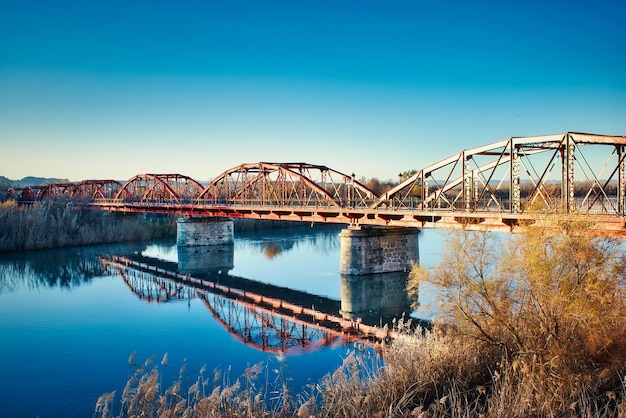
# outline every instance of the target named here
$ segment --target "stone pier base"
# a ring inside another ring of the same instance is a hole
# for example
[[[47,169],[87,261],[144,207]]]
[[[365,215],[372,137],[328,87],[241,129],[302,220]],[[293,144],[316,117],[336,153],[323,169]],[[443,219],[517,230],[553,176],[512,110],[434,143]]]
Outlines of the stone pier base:
[[[418,250],[418,238],[419,230],[414,228],[362,227],[358,229],[350,228],[342,230],[340,234],[340,273],[348,275],[360,275],[406,271],[410,271],[411,263],[419,261]]]
[[[219,244],[207,246],[180,246],[177,248],[178,266],[178,272],[186,274],[205,274],[214,277],[228,274],[228,272],[234,268],[234,243],[228,244]]]
[[[177,221],[177,245],[181,247],[206,246],[230,244],[234,243],[234,233],[233,222],[231,218],[208,217],[206,218],[179,218]]]
[[[386,323],[394,318],[399,318],[404,314],[410,314],[410,303],[406,288],[409,272],[394,272],[354,276],[350,275],[341,275],[341,313],[344,318],[361,319],[365,324],[377,325],[381,322]]]

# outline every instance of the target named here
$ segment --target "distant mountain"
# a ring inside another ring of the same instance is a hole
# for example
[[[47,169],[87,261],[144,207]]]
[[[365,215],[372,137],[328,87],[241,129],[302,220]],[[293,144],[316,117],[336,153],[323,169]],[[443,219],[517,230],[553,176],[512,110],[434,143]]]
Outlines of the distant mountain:
[[[12,180],[4,176],[0,176],[0,189],[17,188],[21,188],[31,186],[35,186],[44,185],[52,183],[66,183],[70,181],[67,179],[49,178],[37,177],[31,176],[25,177],[19,180]]]

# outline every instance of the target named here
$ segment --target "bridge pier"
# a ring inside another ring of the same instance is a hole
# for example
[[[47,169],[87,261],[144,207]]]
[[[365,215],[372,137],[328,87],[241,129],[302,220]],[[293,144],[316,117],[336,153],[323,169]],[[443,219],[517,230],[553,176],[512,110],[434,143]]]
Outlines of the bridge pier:
[[[177,220],[177,246],[182,247],[207,246],[222,245],[228,244],[229,245],[234,243],[234,233],[233,220],[229,218],[215,217],[182,217]]]
[[[341,285],[341,314],[344,318],[353,319],[362,319],[364,323],[377,326],[380,322],[387,323],[394,318],[399,318],[405,313],[410,314],[410,303],[407,293],[406,286],[409,272],[393,272],[391,273],[383,273],[363,275],[341,275],[340,281]]]
[[[185,274],[207,274],[211,277],[225,275],[234,268],[234,243],[228,244],[219,244],[203,246],[177,246],[178,272]]]
[[[411,268],[411,262],[419,262],[418,243],[419,228],[360,227],[358,228],[348,228],[341,231],[340,235],[340,273],[347,275],[361,275],[396,272],[408,272]]]
[[[388,321],[410,311],[410,302],[407,295],[406,286],[412,262],[419,262],[418,236],[419,228],[358,227],[341,230],[340,237],[341,310],[342,316],[352,319],[359,318],[369,322]]]

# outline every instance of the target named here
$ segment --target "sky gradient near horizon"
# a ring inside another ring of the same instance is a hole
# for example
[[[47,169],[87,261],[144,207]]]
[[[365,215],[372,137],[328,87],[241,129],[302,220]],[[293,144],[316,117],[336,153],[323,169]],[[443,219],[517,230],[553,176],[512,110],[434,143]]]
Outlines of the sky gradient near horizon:
[[[399,171],[422,168],[460,150],[511,137],[573,132],[626,136],[626,3],[621,0],[504,2],[500,1],[228,1],[25,1],[4,0],[0,6],[0,174],[15,180],[28,175],[71,179],[128,179],[139,173],[181,173],[203,182],[234,166],[257,161],[318,163],[357,177],[396,179]]]

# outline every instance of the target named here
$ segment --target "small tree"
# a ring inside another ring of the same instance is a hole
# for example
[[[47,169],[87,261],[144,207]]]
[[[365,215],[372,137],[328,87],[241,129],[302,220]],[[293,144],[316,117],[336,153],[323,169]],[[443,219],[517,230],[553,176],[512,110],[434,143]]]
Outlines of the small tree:
[[[409,291],[419,288],[419,283],[429,282],[436,290],[440,302],[441,322],[461,333],[472,336],[492,348],[500,349],[502,357],[493,361],[512,360],[518,366],[534,370],[541,381],[532,383],[544,385],[554,391],[555,397],[577,390],[581,385],[598,389],[618,386],[626,366],[626,269],[623,240],[595,235],[590,223],[580,219],[561,219],[555,218],[526,228],[524,234],[504,237],[489,232],[459,232],[450,234],[443,261],[431,269],[415,266],[411,273]]]

